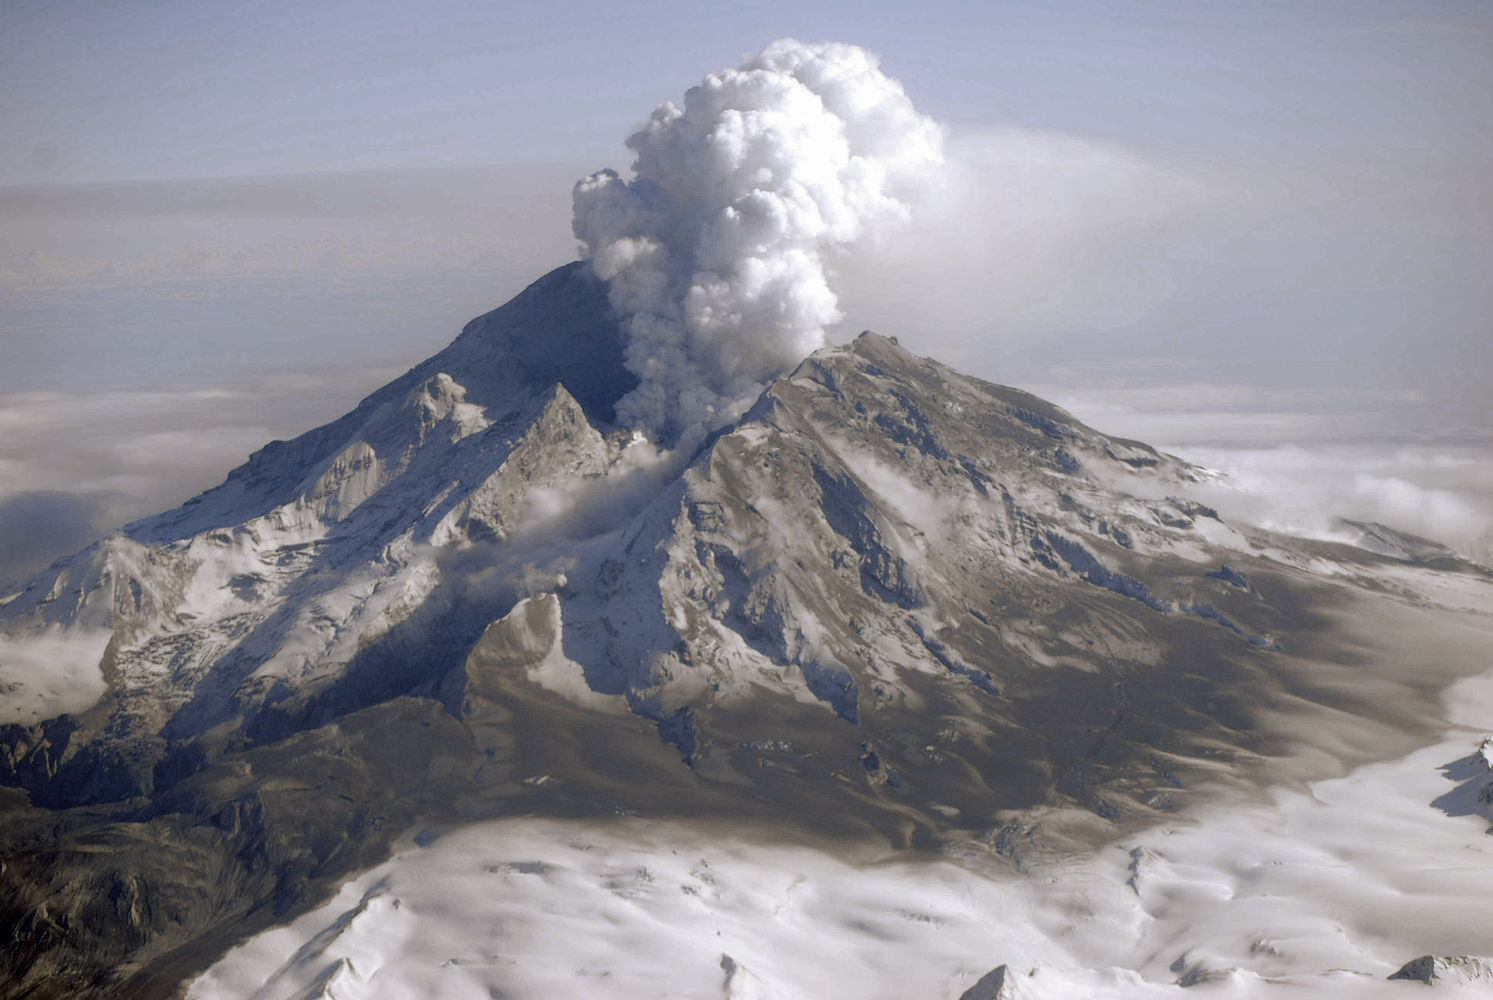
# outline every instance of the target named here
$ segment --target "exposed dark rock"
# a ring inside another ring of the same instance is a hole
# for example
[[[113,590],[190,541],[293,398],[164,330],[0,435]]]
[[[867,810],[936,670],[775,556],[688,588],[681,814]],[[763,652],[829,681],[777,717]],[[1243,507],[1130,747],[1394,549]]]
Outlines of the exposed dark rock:
[[[1208,573],[1208,577],[1221,580],[1241,590],[1249,590],[1249,584],[1246,577],[1226,565],[1222,565],[1219,570]]]
[[[1493,959],[1468,956],[1441,956],[1425,955],[1407,962],[1401,969],[1386,978],[1392,980],[1402,980],[1417,981],[1429,986],[1440,985],[1460,985],[1481,984],[1493,989]]]
[[[959,1000],[1017,1000],[1014,978],[1007,966],[1003,964],[993,969],[960,995]]]

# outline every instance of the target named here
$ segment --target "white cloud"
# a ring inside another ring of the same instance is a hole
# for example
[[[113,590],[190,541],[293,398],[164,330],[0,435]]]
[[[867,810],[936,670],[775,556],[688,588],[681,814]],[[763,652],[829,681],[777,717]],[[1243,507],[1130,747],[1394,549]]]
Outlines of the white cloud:
[[[671,442],[683,431],[719,426],[742,408],[764,384],[825,343],[825,328],[841,317],[830,275],[835,259],[909,217],[909,203],[940,176],[943,130],[915,110],[898,83],[880,72],[875,55],[845,44],[808,45],[784,38],[746,59],[739,68],[716,71],[686,93],[683,106],[665,102],[627,143],[636,154],[631,181],[610,170],[594,174],[576,185],[574,227],[628,329],[627,363],[642,382],[618,407],[622,418]]]
[[[1450,546],[1461,554],[1485,563],[1493,558],[1493,451],[1485,449],[1430,449],[1416,454],[1402,446],[1284,444],[1266,448],[1188,448],[1184,457],[1224,473],[1226,478],[1198,491],[1199,498],[1212,502],[1224,514],[1287,533],[1318,538],[1345,538],[1339,518],[1376,522]]]
[[[1141,359],[1108,375],[1075,367],[1066,371],[1067,384],[1027,386],[1101,432],[1137,439],[1224,474],[1224,478],[1194,492],[1197,499],[1211,503],[1227,516],[1273,530],[1315,538],[1345,538],[1338,519],[1373,521],[1448,545],[1464,555],[1485,562],[1493,558],[1493,432],[1467,426],[1426,427],[1416,419],[1428,406],[1422,393],[1344,387],[1287,388],[1211,382],[1197,376],[1200,365],[1150,365]]]

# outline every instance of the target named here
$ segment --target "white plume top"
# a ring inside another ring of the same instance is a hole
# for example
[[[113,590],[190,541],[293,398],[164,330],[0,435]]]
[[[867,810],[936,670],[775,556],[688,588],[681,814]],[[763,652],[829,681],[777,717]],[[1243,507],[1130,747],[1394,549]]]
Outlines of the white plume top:
[[[714,72],[685,94],[683,108],[667,101],[626,144],[636,153],[632,181],[606,169],[576,184],[573,224],[627,329],[626,363],[642,382],[618,407],[619,418],[664,439],[719,425],[737,414],[766,382],[825,344],[825,327],[841,319],[832,280],[833,257],[856,242],[907,219],[911,202],[943,163],[943,132],[937,123],[916,111],[899,84],[879,71],[876,55],[849,44],[809,45],[783,38],[745,60],[739,68]]]

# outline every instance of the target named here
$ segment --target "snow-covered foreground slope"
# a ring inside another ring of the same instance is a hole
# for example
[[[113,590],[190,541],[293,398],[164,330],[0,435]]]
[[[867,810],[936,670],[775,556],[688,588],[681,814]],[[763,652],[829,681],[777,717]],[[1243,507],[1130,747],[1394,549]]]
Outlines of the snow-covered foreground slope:
[[[954,1000],[997,965],[1008,965],[1010,995],[1028,1000],[1164,998],[1192,986],[1200,996],[1279,998],[1417,996],[1420,984],[1386,978],[1419,954],[1474,955],[1491,951],[1486,905],[1493,896],[1493,806],[1470,810],[1493,779],[1467,731],[1408,755],[1301,788],[1275,788],[1263,800],[1216,803],[1187,819],[1145,829],[1085,856],[1050,857],[1016,871],[991,852],[968,846],[943,857],[880,855],[828,843],[776,839],[772,830],[625,819],[597,822],[517,818],[422,834],[389,861],[349,882],[323,907],[237,947],[192,985],[190,998],[508,998],[780,998],[784,1000]],[[1471,722],[1493,720],[1492,674],[1456,686],[1450,715]],[[1493,978],[1438,984],[1437,996],[1493,996]]]

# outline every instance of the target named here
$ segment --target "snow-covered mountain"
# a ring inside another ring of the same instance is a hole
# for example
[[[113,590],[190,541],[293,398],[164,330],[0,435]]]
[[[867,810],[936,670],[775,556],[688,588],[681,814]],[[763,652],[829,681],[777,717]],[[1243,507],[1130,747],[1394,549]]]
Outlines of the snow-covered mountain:
[[[58,562],[0,599],[1,922],[11,933],[0,981],[12,995],[161,995],[248,934],[305,911],[412,832],[510,816],[720,818],[919,849],[978,843],[1014,866],[1178,812],[1215,790],[1258,781],[1271,760],[1306,746],[1343,761],[1372,759],[1425,726],[1448,679],[1471,673],[1480,635],[1436,625],[1487,577],[1437,547],[1364,525],[1367,549],[1287,540],[1229,522],[1188,496],[1210,473],[1136,442],[1106,436],[1032,395],[964,376],[872,333],[814,354],[766,389],[746,414],[687,452],[666,453],[614,423],[614,405],[635,386],[603,287],[582,264],[553,272],[336,422],[258,451],[219,487]]]

